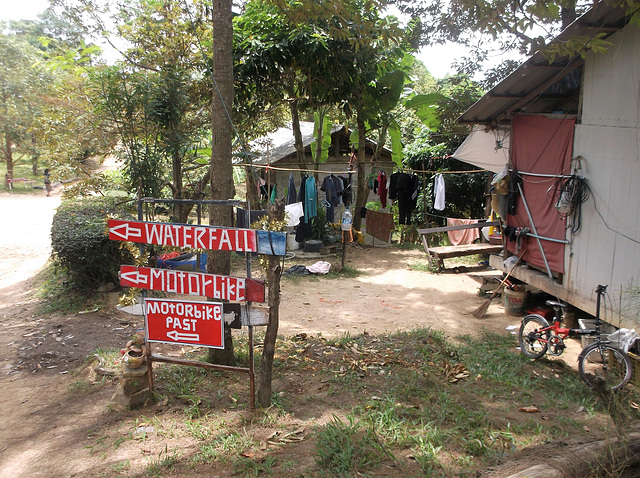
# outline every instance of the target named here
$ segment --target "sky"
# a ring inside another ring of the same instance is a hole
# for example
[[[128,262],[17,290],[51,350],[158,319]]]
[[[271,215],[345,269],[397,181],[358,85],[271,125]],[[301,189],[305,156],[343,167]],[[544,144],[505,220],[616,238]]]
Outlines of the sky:
[[[455,71],[450,67],[453,60],[465,54],[465,49],[458,45],[440,45],[422,49],[416,57],[422,61],[433,76],[439,79]],[[5,4],[0,10],[0,20],[33,20],[37,19],[37,15],[46,9],[49,5],[49,0],[5,0]]]

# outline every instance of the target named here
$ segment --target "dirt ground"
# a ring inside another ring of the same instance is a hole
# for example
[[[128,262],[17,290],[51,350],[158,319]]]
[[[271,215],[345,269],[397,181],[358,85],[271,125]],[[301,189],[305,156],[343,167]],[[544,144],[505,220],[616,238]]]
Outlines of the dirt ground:
[[[0,421],[0,477],[111,476],[103,472],[94,474],[91,470],[105,458],[91,452],[100,440],[99,431],[122,417],[110,411],[108,404],[116,387],[108,385],[89,395],[69,394],[70,390],[86,370],[86,358],[100,348],[122,347],[135,330],[143,326],[143,318],[118,311],[115,307],[115,293],[98,297],[105,305],[73,315],[43,315],[39,313],[34,276],[49,256],[49,228],[53,212],[60,200],[56,197],[43,197],[0,195],[0,211],[3,226],[0,241]],[[461,334],[476,334],[483,328],[502,334],[509,334],[505,327],[518,324],[518,319],[505,315],[499,300],[494,300],[485,318],[477,319],[470,314],[485,300],[477,296],[479,283],[458,269],[436,274],[410,269],[413,263],[426,263],[423,251],[355,246],[348,249],[347,263],[363,273],[350,279],[329,279],[322,277],[309,279],[285,278],[282,283],[281,335],[290,336],[302,333],[327,336],[354,335],[366,332],[372,335],[424,327],[441,330],[451,337]],[[153,415],[155,408],[141,412],[146,416]],[[339,256],[331,256],[328,260],[338,264]],[[308,266],[318,259],[304,259]],[[139,415],[131,414],[137,422]]]

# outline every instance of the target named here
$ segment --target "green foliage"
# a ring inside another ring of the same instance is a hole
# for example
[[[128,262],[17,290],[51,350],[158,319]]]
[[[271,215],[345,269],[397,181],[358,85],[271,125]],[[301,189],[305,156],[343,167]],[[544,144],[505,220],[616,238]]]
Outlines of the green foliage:
[[[89,197],[97,194],[110,196],[128,196],[125,192],[127,188],[124,177],[121,170],[112,170],[93,174],[90,178],[76,182],[63,190],[63,198],[67,199],[79,197]]]
[[[31,129],[42,110],[42,96],[46,95],[49,76],[38,64],[38,58],[39,52],[25,40],[12,35],[5,35],[0,32],[0,145],[0,161],[6,162],[8,177],[13,177],[14,164],[17,160],[14,156],[15,152],[26,153],[22,159],[31,159],[35,154],[32,147],[33,139]]]
[[[437,91],[431,95],[424,95],[423,99],[416,97],[408,102],[418,109],[433,114],[433,128],[421,127],[414,134],[415,140],[405,149],[405,164],[413,169],[438,172],[476,170],[476,167],[450,157],[466,137],[469,131],[468,127],[455,123],[456,118],[481,97],[482,91],[479,86],[464,76],[460,75],[439,81],[436,86]],[[433,173],[424,175],[425,181],[418,200],[419,215],[425,220],[427,214],[439,216],[478,218],[484,217],[484,195],[487,173],[453,174],[445,174],[446,206],[444,211],[433,211]]]
[[[548,58],[550,63],[554,61],[556,57],[572,57],[578,54],[584,59],[587,52],[590,50],[596,53],[603,53],[614,44],[604,38],[608,37],[608,33],[598,33],[590,36],[571,36],[562,42],[556,42],[549,45],[543,50],[544,55]]]
[[[129,259],[118,241],[109,240],[107,232],[107,216],[131,217],[130,209],[113,198],[85,198],[69,201],[64,201],[58,209],[53,219],[51,234],[53,252],[56,263],[64,268],[69,276],[71,287],[80,290],[91,290],[109,282],[117,284],[119,266]]]
[[[317,211],[317,216],[311,219],[312,239],[319,240],[323,241],[324,244],[328,244],[332,241],[330,240],[331,234],[331,228],[326,218],[326,213],[323,207],[319,207]]]
[[[357,422],[351,415],[346,423],[334,415],[333,420],[326,425],[319,427],[315,430],[317,441],[317,463],[325,470],[329,471],[334,476],[350,476],[354,473],[361,473],[372,467],[376,466],[381,462],[384,451],[372,427],[368,427],[361,422]]]
[[[316,163],[325,163],[328,159],[329,151],[329,147],[331,144],[331,120],[325,113],[324,109],[314,112],[314,136],[316,140],[310,145],[313,158]]]

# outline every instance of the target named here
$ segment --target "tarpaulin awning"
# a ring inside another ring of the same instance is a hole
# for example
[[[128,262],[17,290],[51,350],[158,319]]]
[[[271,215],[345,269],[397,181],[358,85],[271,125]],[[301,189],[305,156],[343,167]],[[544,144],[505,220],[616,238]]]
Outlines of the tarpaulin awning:
[[[475,126],[470,134],[454,153],[453,157],[458,160],[496,173],[502,171],[509,160],[510,134],[510,129],[507,127],[502,127],[486,130],[485,126]]]

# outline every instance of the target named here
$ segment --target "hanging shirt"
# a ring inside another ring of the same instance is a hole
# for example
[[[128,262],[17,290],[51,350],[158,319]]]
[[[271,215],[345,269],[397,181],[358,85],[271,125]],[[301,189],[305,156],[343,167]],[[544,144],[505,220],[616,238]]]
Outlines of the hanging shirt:
[[[334,188],[336,196],[336,202],[333,206],[338,206],[343,203],[342,199],[342,196],[344,191],[344,187],[343,182],[341,178],[332,174],[331,173],[330,177],[333,181]]]
[[[434,188],[435,196],[434,205],[434,209],[441,211],[445,209],[445,183],[442,174],[436,174],[434,181]]]
[[[325,191],[325,200],[324,204],[326,212],[326,218],[329,223],[333,223],[335,218],[334,209],[334,205],[337,205],[338,202],[334,187],[334,183],[331,177],[326,176],[321,187],[321,191]]]
[[[304,210],[305,222],[309,222],[311,218],[316,217],[317,215],[317,195],[315,178],[311,176],[306,179],[305,184],[305,203]]]
[[[386,208],[387,192],[387,179],[385,171],[380,171],[377,178],[378,184],[378,193],[383,208]]]
[[[389,199],[394,200],[398,198],[398,180],[402,174],[406,174],[404,173],[396,172],[392,174],[391,174],[389,178],[389,196],[388,194]]]
[[[293,173],[290,173],[288,184],[288,187],[286,199],[286,205],[292,204],[296,202],[297,202],[297,193],[294,180]]]

